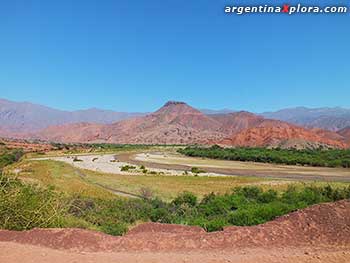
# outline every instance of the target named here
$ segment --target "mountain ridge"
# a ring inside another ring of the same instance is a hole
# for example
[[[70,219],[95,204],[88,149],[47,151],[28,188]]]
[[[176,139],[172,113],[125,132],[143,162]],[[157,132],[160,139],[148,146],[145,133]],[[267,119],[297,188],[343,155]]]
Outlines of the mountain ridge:
[[[60,110],[48,107],[43,105],[30,103],[31,102],[15,102],[4,99],[0,99],[0,121],[2,129],[12,133],[37,131],[53,125],[60,125],[69,123],[86,122],[94,122],[102,124],[112,123],[124,119],[136,116],[140,116],[144,113],[136,113],[118,112],[93,108],[83,110],[69,111]]]
[[[261,113],[261,115],[267,118],[280,120],[303,126],[309,128],[318,128],[325,129],[333,131],[337,131],[342,129],[350,125],[350,109],[340,108],[342,107],[337,107],[329,108],[331,107],[318,108],[297,107],[293,108],[289,108],[283,109],[273,112],[269,112]]]
[[[169,101],[156,111],[145,116],[137,117],[124,120],[112,124],[102,125],[91,124],[85,123],[80,125],[76,124],[57,127],[52,127],[41,132],[39,138],[49,140],[61,140],[67,142],[96,142],[119,143],[148,144],[222,144],[230,146],[247,146],[251,147],[262,146],[264,147],[273,146],[277,147],[283,143],[287,145],[291,145],[285,141],[292,140],[294,144],[307,145],[324,146],[328,145],[332,147],[343,148],[347,147],[345,140],[342,136],[331,131],[325,131],[321,129],[314,130],[305,128],[292,124],[278,120],[266,119],[263,117],[249,112],[243,111],[225,114],[207,115],[183,102]],[[70,132],[74,129],[74,133]]]
[[[25,103],[16,111],[4,111],[4,107],[0,107],[0,118],[5,120],[1,122],[0,135],[7,137],[37,139],[49,141],[74,143],[79,142],[89,143],[96,142],[110,143],[157,144],[225,144],[229,146],[267,146],[278,147],[282,145],[299,145],[329,146],[341,148],[347,147],[350,143],[346,136],[346,132],[342,134],[318,128],[310,128],[279,120],[265,118],[264,116],[245,111],[239,111],[222,114],[205,114],[201,111],[190,106],[184,102],[176,101],[168,101],[156,111],[145,115],[123,115],[124,119],[107,122],[102,113],[106,111],[93,108],[86,110],[71,112],[67,122],[62,121],[57,124],[45,123],[37,124],[40,118],[35,121],[30,121],[43,111],[50,112],[39,117],[57,116],[61,117],[62,112],[43,106],[37,105],[39,112],[32,111],[26,112],[26,108],[32,109],[33,104]],[[24,122],[18,122],[14,129],[6,123],[6,119],[11,119],[12,114],[21,116]],[[112,112],[113,117],[119,116],[117,112]],[[0,106],[7,104],[0,100]],[[32,125],[24,128],[28,122]],[[27,116],[32,117],[27,120]],[[80,116],[87,116],[86,118]]]

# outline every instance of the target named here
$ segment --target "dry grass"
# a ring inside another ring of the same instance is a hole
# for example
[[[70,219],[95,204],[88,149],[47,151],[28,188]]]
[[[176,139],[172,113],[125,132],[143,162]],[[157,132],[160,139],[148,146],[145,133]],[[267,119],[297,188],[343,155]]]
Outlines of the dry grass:
[[[150,189],[155,195],[167,200],[171,199],[181,192],[186,191],[192,192],[199,196],[212,192],[224,193],[237,186],[241,186],[254,184],[262,184],[267,187],[269,184],[273,187],[286,183],[281,181],[261,179],[252,177],[205,177],[183,176],[142,175],[120,175],[108,174],[86,170],[79,169],[62,162],[48,160],[42,161],[33,161],[25,160],[21,162],[11,166],[6,169],[6,173],[11,174],[16,174],[21,179],[30,183],[35,183],[47,186],[54,186],[57,190],[71,194],[77,194],[87,196],[106,198],[113,196],[110,192],[102,188],[102,186],[139,195],[143,188]]]
[[[291,184],[298,186],[309,184],[325,185],[330,183],[317,182],[319,183],[302,183],[279,180],[266,179],[255,177],[232,176],[228,177],[176,176],[150,175],[127,175],[109,174],[76,168],[68,164],[61,162],[48,160],[42,161],[35,161],[25,160],[16,164],[6,168],[6,174],[16,174],[21,179],[29,183],[36,183],[47,186],[54,186],[57,190],[72,195],[76,195],[104,198],[112,198],[116,196],[102,187],[135,194],[140,194],[143,189],[148,189],[154,193],[154,195],[166,200],[170,200],[183,191],[190,191],[200,197],[211,192],[222,193],[228,192],[233,188],[238,186],[257,185],[261,186],[265,189],[285,190]],[[332,186],[339,187],[350,184],[342,183],[331,183]]]
[[[52,161],[46,160],[48,161],[23,161],[14,165],[7,167],[5,173],[14,175],[25,182],[38,184],[45,186],[52,186],[59,191],[74,195],[87,196],[101,198],[112,198],[115,196],[107,191],[84,180],[77,169],[69,165],[59,162]]]
[[[176,176],[150,175],[119,175],[103,174],[89,171],[85,171],[90,181],[93,182],[116,189],[136,194],[139,194],[143,188],[149,189],[157,196],[169,201],[180,193],[186,191],[192,192],[193,193],[200,197],[211,192],[224,193],[235,187],[254,184],[264,184],[271,183],[271,187],[277,185],[276,181],[271,181],[250,177],[212,177]],[[285,183],[281,181],[280,183]]]

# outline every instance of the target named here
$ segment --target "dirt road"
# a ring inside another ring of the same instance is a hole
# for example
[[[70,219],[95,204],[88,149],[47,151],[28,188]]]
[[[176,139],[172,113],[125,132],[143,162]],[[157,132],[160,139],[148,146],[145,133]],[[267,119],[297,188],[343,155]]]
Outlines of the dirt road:
[[[57,250],[35,246],[31,246],[8,242],[0,243],[0,263],[53,263],[109,263],[162,263],[166,262],[171,263],[177,263],[181,262],[192,263],[250,263],[336,263],[345,263],[350,262],[350,251],[330,251],[310,248],[300,249],[291,248],[281,249],[248,249],[228,252],[218,251],[184,252],[136,252],[132,253],[128,252],[120,252],[116,253],[110,252],[98,252],[94,253],[74,252],[63,250]]]

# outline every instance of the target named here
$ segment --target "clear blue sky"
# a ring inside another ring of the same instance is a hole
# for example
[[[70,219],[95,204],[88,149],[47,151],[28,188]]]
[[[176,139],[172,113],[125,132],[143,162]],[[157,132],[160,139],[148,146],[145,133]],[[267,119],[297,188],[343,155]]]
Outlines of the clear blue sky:
[[[258,112],[300,105],[313,107],[324,106],[340,106],[350,108],[350,15],[250,15],[246,16],[224,15],[224,4],[244,3],[249,4],[257,1],[203,0],[199,1],[177,0],[138,0],[2,0],[0,6],[0,97],[20,101],[29,101],[63,109],[76,109],[94,107],[124,111],[152,111],[168,100],[183,100],[196,107],[217,109],[222,108],[243,109]],[[317,3],[331,3],[336,1],[321,1],[299,0],[306,4]],[[296,2],[274,0],[273,3]]]

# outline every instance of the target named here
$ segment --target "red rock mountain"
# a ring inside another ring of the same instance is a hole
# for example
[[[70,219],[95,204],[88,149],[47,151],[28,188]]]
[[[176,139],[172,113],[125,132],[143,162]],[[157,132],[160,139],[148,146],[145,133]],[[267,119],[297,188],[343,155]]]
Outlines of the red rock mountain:
[[[247,112],[238,112],[226,114],[206,115],[199,111],[182,102],[169,101],[161,108],[155,112],[142,117],[138,117],[121,121],[112,124],[102,125],[85,123],[54,126],[48,128],[40,132],[37,137],[43,139],[51,141],[74,142],[95,142],[149,144],[212,144],[216,143],[233,146],[278,146],[282,143],[292,140],[294,145],[298,140],[299,145],[309,145],[306,143],[314,143],[322,145],[331,145],[337,147],[345,147],[343,136],[333,132],[321,130],[310,130],[281,121],[265,119],[263,117]],[[292,145],[289,142],[285,145]]]
[[[217,140],[226,136],[218,130],[222,124],[182,102],[178,102],[170,101],[157,111],[143,117],[138,117],[114,123],[110,125],[80,124],[57,126],[50,127],[40,132],[39,138],[49,140],[68,142],[97,142],[120,143],[174,144],[206,143],[212,140]]]
[[[342,140],[333,139],[338,135],[331,132],[325,132],[323,135],[304,128],[280,121],[266,119],[256,126],[251,128],[248,128],[221,141],[218,143],[225,145],[256,147],[265,147],[270,146],[279,147],[284,144],[289,145],[291,140],[297,143],[296,148],[299,148],[300,142],[307,142],[316,143],[320,145],[328,145],[345,149],[346,145]]]
[[[78,142],[97,142],[101,132],[103,125],[98,124],[86,123],[76,123],[74,124],[67,124],[63,125],[51,126],[43,130],[36,134],[30,135],[28,136],[47,141],[62,142],[67,142],[71,143]]]
[[[211,115],[209,116],[221,123],[220,131],[221,131],[226,134],[235,134],[245,129],[257,126],[258,125],[264,121],[264,118],[262,117],[249,112],[242,111],[238,112],[224,114]]]
[[[123,143],[127,142],[132,143],[139,143],[156,144],[160,143],[173,144],[204,143],[215,139],[222,138],[224,135],[219,132],[220,123],[182,102],[176,102],[170,101],[157,111],[144,117],[135,118],[115,123],[115,124],[105,126],[102,130],[100,138],[112,143]]]
[[[350,146],[350,127],[347,127],[343,129],[339,131],[338,130],[338,134],[343,137],[349,146]]]

